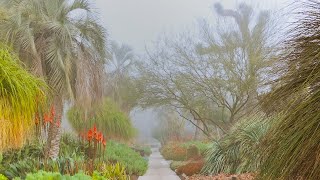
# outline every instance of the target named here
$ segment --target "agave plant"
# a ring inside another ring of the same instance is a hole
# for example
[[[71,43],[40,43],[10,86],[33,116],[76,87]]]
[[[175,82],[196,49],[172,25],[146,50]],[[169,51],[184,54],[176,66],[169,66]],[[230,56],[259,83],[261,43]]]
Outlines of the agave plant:
[[[279,108],[285,112],[285,116],[277,125],[273,127],[268,135],[269,142],[265,152],[266,159],[261,168],[260,179],[320,179],[320,133],[319,129],[320,123],[320,91],[319,87],[320,83],[320,61],[319,57],[320,51],[320,35],[320,2],[313,0],[307,0],[296,4],[298,13],[299,20],[294,24],[284,44],[285,52],[279,64],[283,67],[282,75],[278,80],[274,90],[265,101],[268,105],[272,101],[276,100],[288,102],[286,106]]]
[[[17,148],[22,146],[27,139],[27,138],[31,136],[34,124],[34,116],[38,108],[45,99],[45,93],[46,85],[44,82],[28,73],[22,66],[18,64],[18,58],[7,48],[1,45],[0,50],[0,125],[0,151],[10,148]]]

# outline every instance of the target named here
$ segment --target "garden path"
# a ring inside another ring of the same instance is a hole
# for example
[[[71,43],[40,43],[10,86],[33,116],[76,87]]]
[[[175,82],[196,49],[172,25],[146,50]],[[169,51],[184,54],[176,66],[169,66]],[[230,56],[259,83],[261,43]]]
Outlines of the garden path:
[[[138,178],[138,180],[180,180],[180,179],[176,174],[176,173],[171,170],[169,166],[170,166],[170,163],[163,158],[159,151],[160,147],[161,147],[160,143],[155,141],[151,145],[152,153],[149,158],[149,166],[147,171],[145,175]]]

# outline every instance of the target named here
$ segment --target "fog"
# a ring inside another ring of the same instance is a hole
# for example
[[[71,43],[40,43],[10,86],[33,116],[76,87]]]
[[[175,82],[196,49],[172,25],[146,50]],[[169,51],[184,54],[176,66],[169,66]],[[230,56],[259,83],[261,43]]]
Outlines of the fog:
[[[287,0],[258,0],[260,1],[248,0],[243,1],[237,0],[222,0],[218,1],[210,0],[129,0],[96,0],[96,9],[99,15],[103,25],[108,31],[109,37],[118,42],[130,45],[138,55],[143,55],[146,48],[150,48],[155,40],[163,33],[172,34],[183,31],[186,29],[191,28],[197,23],[198,19],[206,19],[210,21],[214,21],[213,4],[217,2],[221,3],[226,8],[235,8],[240,2],[244,2],[252,6],[257,9],[266,10],[273,10],[273,15],[282,10],[291,2]],[[150,130],[157,125],[156,118],[156,113],[151,109],[144,110],[140,109],[135,109],[131,114],[131,118],[137,128],[139,129],[141,138],[142,137],[150,136],[151,132]]]

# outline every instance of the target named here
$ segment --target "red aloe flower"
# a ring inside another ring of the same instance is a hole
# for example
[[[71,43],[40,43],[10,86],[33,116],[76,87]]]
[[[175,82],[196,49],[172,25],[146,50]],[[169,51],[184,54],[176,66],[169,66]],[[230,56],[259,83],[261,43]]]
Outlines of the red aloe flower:
[[[95,139],[98,141],[99,140],[99,136],[100,132],[98,131],[96,131],[95,135]]]
[[[90,129],[87,134],[87,139],[90,141],[93,137],[93,133],[91,129]]]

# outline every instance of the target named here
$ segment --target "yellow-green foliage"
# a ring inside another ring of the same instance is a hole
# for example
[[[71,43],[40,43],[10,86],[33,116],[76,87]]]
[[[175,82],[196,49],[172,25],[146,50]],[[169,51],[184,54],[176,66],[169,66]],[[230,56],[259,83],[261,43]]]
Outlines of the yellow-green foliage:
[[[4,176],[5,175],[0,174],[0,180],[7,180],[9,179]]]
[[[4,150],[4,148],[16,148],[22,146],[25,141],[31,134],[34,121],[34,115],[40,102],[44,101],[44,92],[43,90],[46,86],[44,82],[30,74],[17,63],[17,57],[13,55],[9,49],[3,46],[0,46],[0,151]]]

